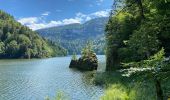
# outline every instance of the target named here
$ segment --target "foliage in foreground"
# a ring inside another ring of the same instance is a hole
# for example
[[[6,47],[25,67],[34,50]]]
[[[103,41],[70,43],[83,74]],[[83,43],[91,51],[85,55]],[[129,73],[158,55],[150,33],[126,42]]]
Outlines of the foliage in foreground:
[[[112,70],[116,71],[121,69],[121,71],[126,73],[131,78],[129,82],[125,81],[118,81],[118,83],[124,85],[120,88],[118,85],[115,89],[115,86],[109,87],[111,90],[106,91],[106,95],[102,98],[112,100],[111,96],[112,97],[117,97],[116,100],[121,100],[122,98],[119,97],[120,94],[112,94],[108,91],[122,91],[123,94],[126,89],[126,93],[123,96],[123,100],[163,100],[167,98],[170,94],[168,91],[170,91],[169,87],[170,83],[167,83],[170,78],[169,73],[170,75],[170,59],[166,58],[170,53],[170,44],[169,46],[170,38],[169,30],[170,24],[170,0],[115,0],[111,13],[109,21],[106,27],[106,38],[107,44],[106,57],[107,55],[106,70],[111,72]],[[137,86],[137,88],[133,90],[136,86],[134,86],[138,83],[142,84]],[[110,75],[109,78],[115,78],[114,76]],[[136,94],[131,96],[131,92],[132,93]],[[117,83],[113,82],[113,86]],[[165,53],[163,49],[160,48],[165,48]],[[139,90],[142,93],[138,94]],[[118,87],[120,90],[116,90]],[[125,97],[128,96],[128,98]]]
[[[124,73],[118,72],[114,72],[110,73],[106,72],[107,73],[100,74],[96,76],[95,81],[98,84],[103,83],[106,89],[106,90],[104,94],[100,99],[103,100],[156,100],[156,96],[155,89],[154,81],[152,79],[146,80],[140,80],[144,78],[144,76],[138,77],[133,76],[131,77],[126,77],[121,75]],[[163,87],[164,85],[166,86],[168,84],[164,84]]]
[[[128,63],[130,64],[125,64],[125,67],[127,67],[131,66],[131,68],[119,70],[119,72],[110,72],[110,74],[107,73],[96,76],[96,83],[103,83],[106,85],[107,89],[104,96],[100,99],[105,100],[157,100],[167,100],[168,97],[169,99],[170,93],[170,76],[169,78],[170,70],[170,60],[164,58],[164,49],[161,49],[161,50],[149,59],[138,62]]]
[[[106,34],[107,48],[106,52],[107,58],[107,64],[106,62],[107,67],[107,71],[120,69],[122,67],[120,66],[119,66],[122,62],[126,63],[139,61],[147,59],[151,56],[155,54],[157,52],[163,47],[165,50],[166,57],[170,54],[170,44],[169,46],[170,38],[169,30],[170,28],[170,1],[168,0],[115,0],[114,3],[113,8],[111,12],[110,18],[107,25],[106,26]]]

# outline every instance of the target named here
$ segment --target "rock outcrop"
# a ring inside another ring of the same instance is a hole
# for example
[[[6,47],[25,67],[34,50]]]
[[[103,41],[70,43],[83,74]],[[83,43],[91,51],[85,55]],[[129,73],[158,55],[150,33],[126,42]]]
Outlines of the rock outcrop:
[[[76,68],[78,65],[78,60],[71,60],[69,67],[70,68]]]
[[[93,55],[88,56],[84,56],[80,57],[78,60],[71,60],[70,66],[68,67],[72,68],[76,68],[80,70],[86,71],[90,71],[97,70],[98,65],[98,61],[97,57],[95,53],[91,54]]]

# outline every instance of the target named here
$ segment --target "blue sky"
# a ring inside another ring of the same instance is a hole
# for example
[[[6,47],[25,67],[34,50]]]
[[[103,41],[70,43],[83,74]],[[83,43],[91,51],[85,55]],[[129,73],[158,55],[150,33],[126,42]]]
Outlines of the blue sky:
[[[0,3],[0,9],[5,11],[9,13],[14,16],[16,20],[17,20],[24,25],[26,25],[32,29],[34,30],[43,28],[57,26],[69,24],[74,23],[82,23],[91,19],[98,17],[106,17],[110,14],[109,13],[113,0],[1,0]]]

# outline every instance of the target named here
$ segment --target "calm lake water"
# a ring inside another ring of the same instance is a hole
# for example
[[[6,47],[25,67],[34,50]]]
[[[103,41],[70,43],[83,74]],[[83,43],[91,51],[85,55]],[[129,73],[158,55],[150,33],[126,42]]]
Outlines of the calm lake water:
[[[0,60],[0,100],[44,100],[45,97],[48,96],[51,98],[55,96],[56,95],[58,90],[59,91],[64,92],[65,96],[70,99],[73,100],[98,100],[99,98],[103,93],[104,89],[101,87],[93,85],[88,77],[90,72],[81,72],[73,69],[69,69],[69,65],[71,58],[72,57],[57,57],[55,58],[43,59],[21,60]],[[98,55],[99,62],[105,62],[105,56],[101,55],[99,57]],[[102,71],[101,67],[99,70]]]

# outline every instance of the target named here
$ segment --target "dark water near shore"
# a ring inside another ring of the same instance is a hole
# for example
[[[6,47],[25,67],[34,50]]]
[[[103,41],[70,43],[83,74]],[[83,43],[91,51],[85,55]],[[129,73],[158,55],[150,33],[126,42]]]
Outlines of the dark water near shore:
[[[44,100],[45,97],[48,96],[51,98],[55,96],[57,92],[58,91],[62,91],[69,99],[74,100],[98,100],[101,95],[102,95],[104,90],[102,87],[96,86],[90,82],[89,75],[90,72],[82,72],[72,69],[68,69],[69,65],[71,58],[72,57],[58,57],[54,58],[44,59],[20,60],[0,60],[0,100]],[[99,55],[101,56],[98,56],[99,62],[105,62],[105,58],[103,55]],[[103,68],[99,68],[100,71]]]

